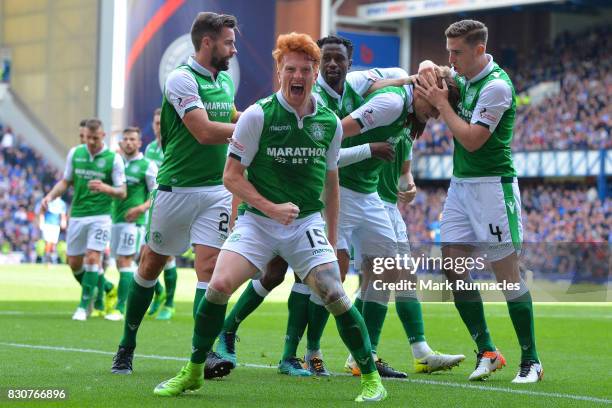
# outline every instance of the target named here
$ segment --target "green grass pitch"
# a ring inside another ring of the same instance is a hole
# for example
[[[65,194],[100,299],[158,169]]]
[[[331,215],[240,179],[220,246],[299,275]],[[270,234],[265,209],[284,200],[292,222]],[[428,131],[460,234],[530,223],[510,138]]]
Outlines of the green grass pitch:
[[[195,273],[191,270],[180,270],[177,293],[177,315],[172,322],[161,322],[148,318],[141,325],[133,376],[119,376],[110,374],[111,361],[122,331],[122,324],[99,319],[77,322],[70,320],[81,292],[66,266],[0,266],[0,405],[29,406],[117,407],[144,406],[288,407],[299,406],[326,407],[354,406],[353,399],[359,391],[359,380],[341,373],[347,352],[338,336],[331,318],[321,343],[328,367],[337,375],[327,379],[295,379],[277,374],[275,368],[281,353],[287,315],[286,300],[292,281],[290,276],[240,328],[237,349],[240,366],[224,379],[206,382],[201,390],[173,399],[156,398],[151,391],[158,383],[174,375],[189,355],[192,329],[191,302],[195,286]],[[466,362],[451,371],[430,375],[410,374],[406,381],[384,381],[390,396],[381,406],[406,407],[575,407],[612,406],[612,303],[588,304],[539,304],[535,306],[538,348],[545,370],[544,382],[537,384],[518,386],[510,384],[519,365],[519,351],[505,303],[485,304],[489,327],[496,343],[510,364],[485,383],[468,383],[467,377],[474,365],[473,343],[452,304],[426,303],[423,307],[427,340],[438,351],[466,354]],[[379,349],[380,355],[396,368],[410,372],[413,363],[409,347],[394,309],[390,306]],[[8,388],[62,388],[67,390],[68,400],[53,402],[11,402],[6,398]],[[116,283],[116,272],[111,271],[107,276]],[[354,289],[355,281],[349,281],[347,286]]]

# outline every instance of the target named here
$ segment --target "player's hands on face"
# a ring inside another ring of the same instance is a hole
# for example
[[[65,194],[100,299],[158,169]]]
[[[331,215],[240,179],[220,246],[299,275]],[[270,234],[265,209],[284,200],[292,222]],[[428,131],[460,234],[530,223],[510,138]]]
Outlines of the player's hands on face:
[[[445,81],[442,81],[442,88],[438,87],[435,75],[427,74],[424,75],[422,80],[419,78],[420,85],[415,83],[415,88],[417,93],[423,97],[433,106],[437,108],[443,104],[444,102],[448,100],[448,89]]]
[[[393,161],[395,157],[395,152],[393,147],[390,143],[386,142],[375,142],[370,144],[370,149],[372,158],[378,158],[387,161]]]
[[[413,201],[416,196],[417,190],[416,186],[415,184],[411,184],[406,191],[399,191],[398,194],[398,199],[402,202],[409,203]]]
[[[275,204],[271,211],[267,214],[269,217],[284,225],[288,225],[292,223],[296,219],[299,214],[299,207],[292,203],[288,202],[289,203]]]

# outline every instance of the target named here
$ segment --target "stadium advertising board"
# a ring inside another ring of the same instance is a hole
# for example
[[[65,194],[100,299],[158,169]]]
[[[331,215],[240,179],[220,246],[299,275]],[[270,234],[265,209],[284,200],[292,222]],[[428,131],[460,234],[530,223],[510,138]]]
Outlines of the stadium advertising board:
[[[354,45],[353,63],[352,70],[366,69],[378,67],[390,67],[399,66],[399,54],[400,40],[398,36],[381,34],[368,34],[356,32],[344,31],[339,31],[337,34],[352,41]]]

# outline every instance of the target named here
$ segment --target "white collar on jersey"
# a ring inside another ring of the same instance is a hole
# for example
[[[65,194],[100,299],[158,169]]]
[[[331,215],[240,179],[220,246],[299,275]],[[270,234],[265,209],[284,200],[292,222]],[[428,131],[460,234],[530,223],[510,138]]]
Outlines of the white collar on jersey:
[[[138,152],[137,154],[130,158],[123,156],[125,162],[128,163],[129,163],[133,161],[142,159],[144,156],[142,152]]]
[[[494,63],[492,55],[488,54],[484,54],[489,61],[482,71],[479,73],[474,77],[466,81],[467,83],[471,84],[478,81],[483,78],[490,73],[493,69],[493,65]]]
[[[92,160],[97,156],[103,153],[108,150],[108,149],[107,145],[103,142],[102,147],[103,148],[94,155],[92,155],[87,146],[87,144],[84,144],[87,151],[91,160]]]
[[[280,103],[283,107],[285,109],[289,112],[294,114],[298,120],[298,122],[302,120],[299,118],[297,113],[293,107],[291,107],[285,99],[283,95],[281,90],[279,90],[276,94],[278,99]],[[317,113],[317,101],[315,96],[311,93],[310,97],[314,107],[314,111],[312,113],[305,115],[302,119],[309,116],[315,116]]]
[[[317,78],[317,84],[323,88],[327,93],[335,99],[341,102],[343,95],[339,95],[335,90],[328,85],[323,77],[323,75],[319,73],[318,77]],[[344,90],[346,89],[346,83],[345,85]]]
[[[205,76],[207,76],[214,79],[214,77],[212,73],[207,69],[199,64],[193,57],[194,56],[189,56],[188,60],[187,61],[187,65],[197,72]]]

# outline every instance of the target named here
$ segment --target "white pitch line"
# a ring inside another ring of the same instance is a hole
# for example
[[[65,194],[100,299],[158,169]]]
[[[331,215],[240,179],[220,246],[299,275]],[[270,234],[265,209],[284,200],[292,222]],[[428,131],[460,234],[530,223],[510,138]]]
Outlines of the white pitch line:
[[[584,316],[577,314],[549,314],[543,313],[538,316],[538,319],[567,319],[578,318],[584,320],[607,320],[612,319],[612,313],[608,314],[600,314]],[[72,314],[74,310],[58,311],[30,311],[8,310],[0,311],[0,316],[42,316],[46,315],[51,316],[61,315],[68,316]],[[280,312],[258,311],[258,316],[286,316],[288,312],[284,311]],[[459,315],[455,312],[435,312],[436,316],[441,317],[456,317]],[[498,313],[494,312],[488,312],[487,317],[507,317],[508,315],[507,311]],[[184,312],[177,312],[174,316],[192,316],[192,313]],[[395,311],[392,310],[387,313],[390,315],[396,315]]]
[[[446,387],[491,391],[495,391],[504,393],[537,396],[561,398],[575,400],[592,402],[608,404],[612,404],[612,400],[608,399],[579,395],[514,389],[508,388],[479,385],[465,384],[442,381],[424,380],[407,378],[409,379],[395,379],[398,381]],[[114,355],[114,352],[104,351],[100,350],[50,346],[0,342],[0,346],[5,346],[21,348],[47,350],[85,353],[107,355]],[[135,357],[160,360],[181,361],[188,361],[187,358],[174,357],[170,356],[150,355],[135,354]],[[276,367],[267,365],[243,363],[240,363],[239,366],[262,369],[275,369]],[[335,374],[339,376],[344,374]]]

